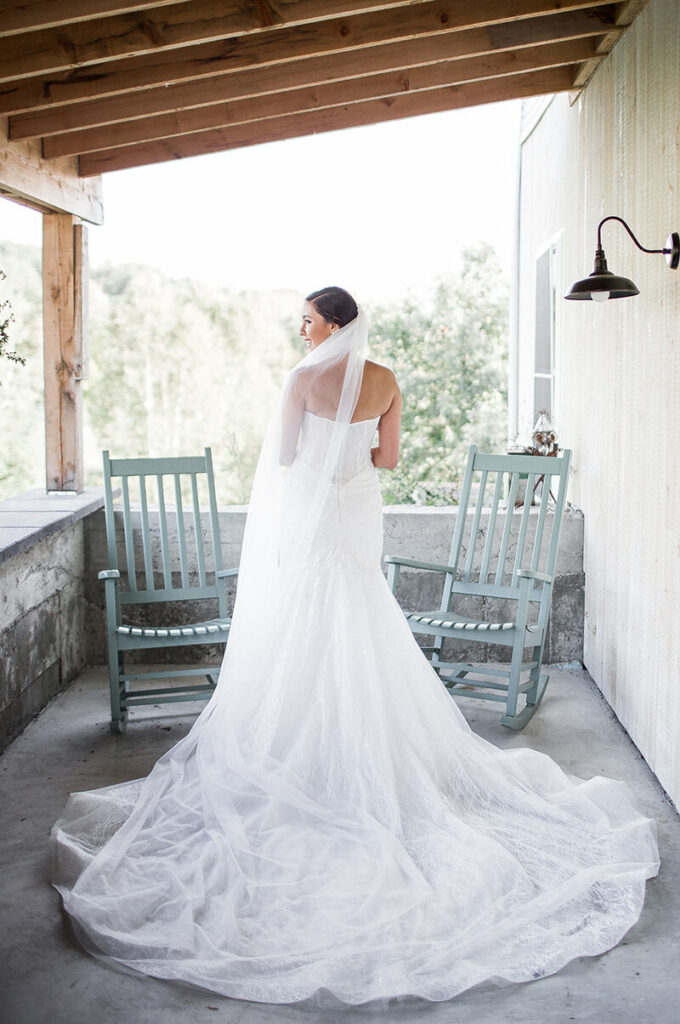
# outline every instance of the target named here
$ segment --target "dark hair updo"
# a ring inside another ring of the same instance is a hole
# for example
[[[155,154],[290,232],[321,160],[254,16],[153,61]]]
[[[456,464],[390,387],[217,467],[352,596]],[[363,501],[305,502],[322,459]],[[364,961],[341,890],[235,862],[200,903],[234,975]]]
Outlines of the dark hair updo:
[[[358,307],[352,296],[345,290],[336,286],[330,286],[311,293],[305,299],[312,303],[319,314],[328,322],[336,324],[340,327],[344,327],[358,316]]]

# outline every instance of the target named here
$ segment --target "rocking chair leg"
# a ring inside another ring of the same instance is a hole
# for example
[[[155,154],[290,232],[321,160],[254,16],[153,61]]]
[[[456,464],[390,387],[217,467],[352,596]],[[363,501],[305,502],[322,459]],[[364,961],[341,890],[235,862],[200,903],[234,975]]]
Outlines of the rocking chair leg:
[[[547,684],[547,676],[541,676],[541,667],[543,655],[544,644],[533,648],[532,653],[532,659],[536,664],[531,670],[529,675],[532,685],[527,692],[527,704],[538,706],[541,700]],[[541,683],[544,678],[546,680],[541,687]],[[539,686],[541,688],[539,697]]]
[[[523,652],[523,647],[521,641],[521,635],[519,631],[513,647],[511,663],[509,675],[507,696],[506,703],[506,714],[501,720],[502,724],[507,724],[506,720],[513,720],[516,716]]]
[[[501,725],[516,730],[522,730],[532,718],[541,702],[546,689],[549,677],[547,673],[541,674],[540,670],[541,666],[543,650],[543,643],[539,646],[532,649],[533,660],[535,665],[530,672],[531,686],[526,693],[526,704],[523,710],[517,715],[516,710],[516,696],[512,712],[510,712],[510,703],[508,699],[508,713],[501,718]],[[514,662],[514,650],[513,652],[513,664]]]
[[[127,683],[121,684],[120,677],[124,669],[124,655],[120,652],[115,651],[112,644],[109,644],[109,655],[108,660],[111,706],[110,732],[121,734],[125,732],[128,713],[127,708],[123,708],[121,704],[121,685],[127,690]]]
[[[544,674],[539,677],[537,691],[535,697],[531,702],[528,701],[521,713],[511,716],[502,716],[501,720],[501,724],[506,727],[518,731],[524,728],[533,717],[543,697],[547,684],[549,678],[548,674]]]

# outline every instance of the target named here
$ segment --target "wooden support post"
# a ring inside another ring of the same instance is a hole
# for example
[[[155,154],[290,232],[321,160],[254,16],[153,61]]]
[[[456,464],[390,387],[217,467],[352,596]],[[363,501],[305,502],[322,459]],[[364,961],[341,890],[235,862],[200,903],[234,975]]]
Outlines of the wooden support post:
[[[86,373],[87,355],[87,229],[72,215],[45,212],[43,216],[43,313],[46,445],[46,490],[51,491],[82,491],[84,486],[82,448],[82,399],[81,382]]]

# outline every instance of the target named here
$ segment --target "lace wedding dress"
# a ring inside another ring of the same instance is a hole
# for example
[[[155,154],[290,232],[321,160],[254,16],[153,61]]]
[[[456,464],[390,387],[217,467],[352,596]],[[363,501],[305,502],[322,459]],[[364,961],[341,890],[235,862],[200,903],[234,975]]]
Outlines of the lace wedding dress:
[[[349,424],[320,517],[323,528],[305,551],[296,593],[278,622],[267,621],[268,594],[262,594],[261,630],[274,630],[276,655],[263,678],[222,682],[188,735],[158,761],[148,778],[73,794],[52,833],[54,878],[82,944],[94,955],[156,977],[180,980],[229,996],[275,1003],[327,994],[348,1003],[409,994],[442,1001],[486,979],[521,981],[553,973],[573,957],[602,953],[616,943],[640,915],[646,881],[658,867],[653,823],[634,809],[625,784],[600,777],[585,782],[566,775],[549,757],[529,749],[500,750],[475,735],[421,653],[381,572],[382,504],[370,450],[377,419]],[[312,495],[333,422],[305,411],[297,457],[284,476],[280,554],[285,554]]]

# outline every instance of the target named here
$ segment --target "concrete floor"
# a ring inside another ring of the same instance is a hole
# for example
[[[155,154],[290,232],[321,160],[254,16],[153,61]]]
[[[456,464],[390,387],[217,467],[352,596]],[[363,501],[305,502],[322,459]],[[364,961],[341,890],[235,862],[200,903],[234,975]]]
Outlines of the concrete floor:
[[[573,961],[555,976],[520,985],[478,987],[446,1003],[434,1004],[416,1000],[379,1008],[324,1010],[308,1006],[272,1006],[232,1000],[181,985],[109,968],[87,955],[77,943],[61,910],[59,893],[48,883],[47,836],[70,793],[147,775],[156,759],[187,732],[202,704],[178,704],[134,711],[125,736],[114,736],[108,731],[106,675],[102,667],[86,670],[67,691],[55,698],[0,758],[0,1024],[206,1024],[365,1024],[389,1022],[408,1024],[557,1024],[677,1024],[680,1019],[680,819],[637,751],[600,696],[586,672],[576,669],[551,669],[551,680],[542,708],[523,733],[515,734],[500,727],[496,710],[483,702],[460,701],[474,729],[502,747],[531,746],[549,754],[569,773],[583,777],[601,774],[628,781],[641,808],[658,822],[661,857],[660,877],[649,881],[642,917],[618,947],[599,957]]]

